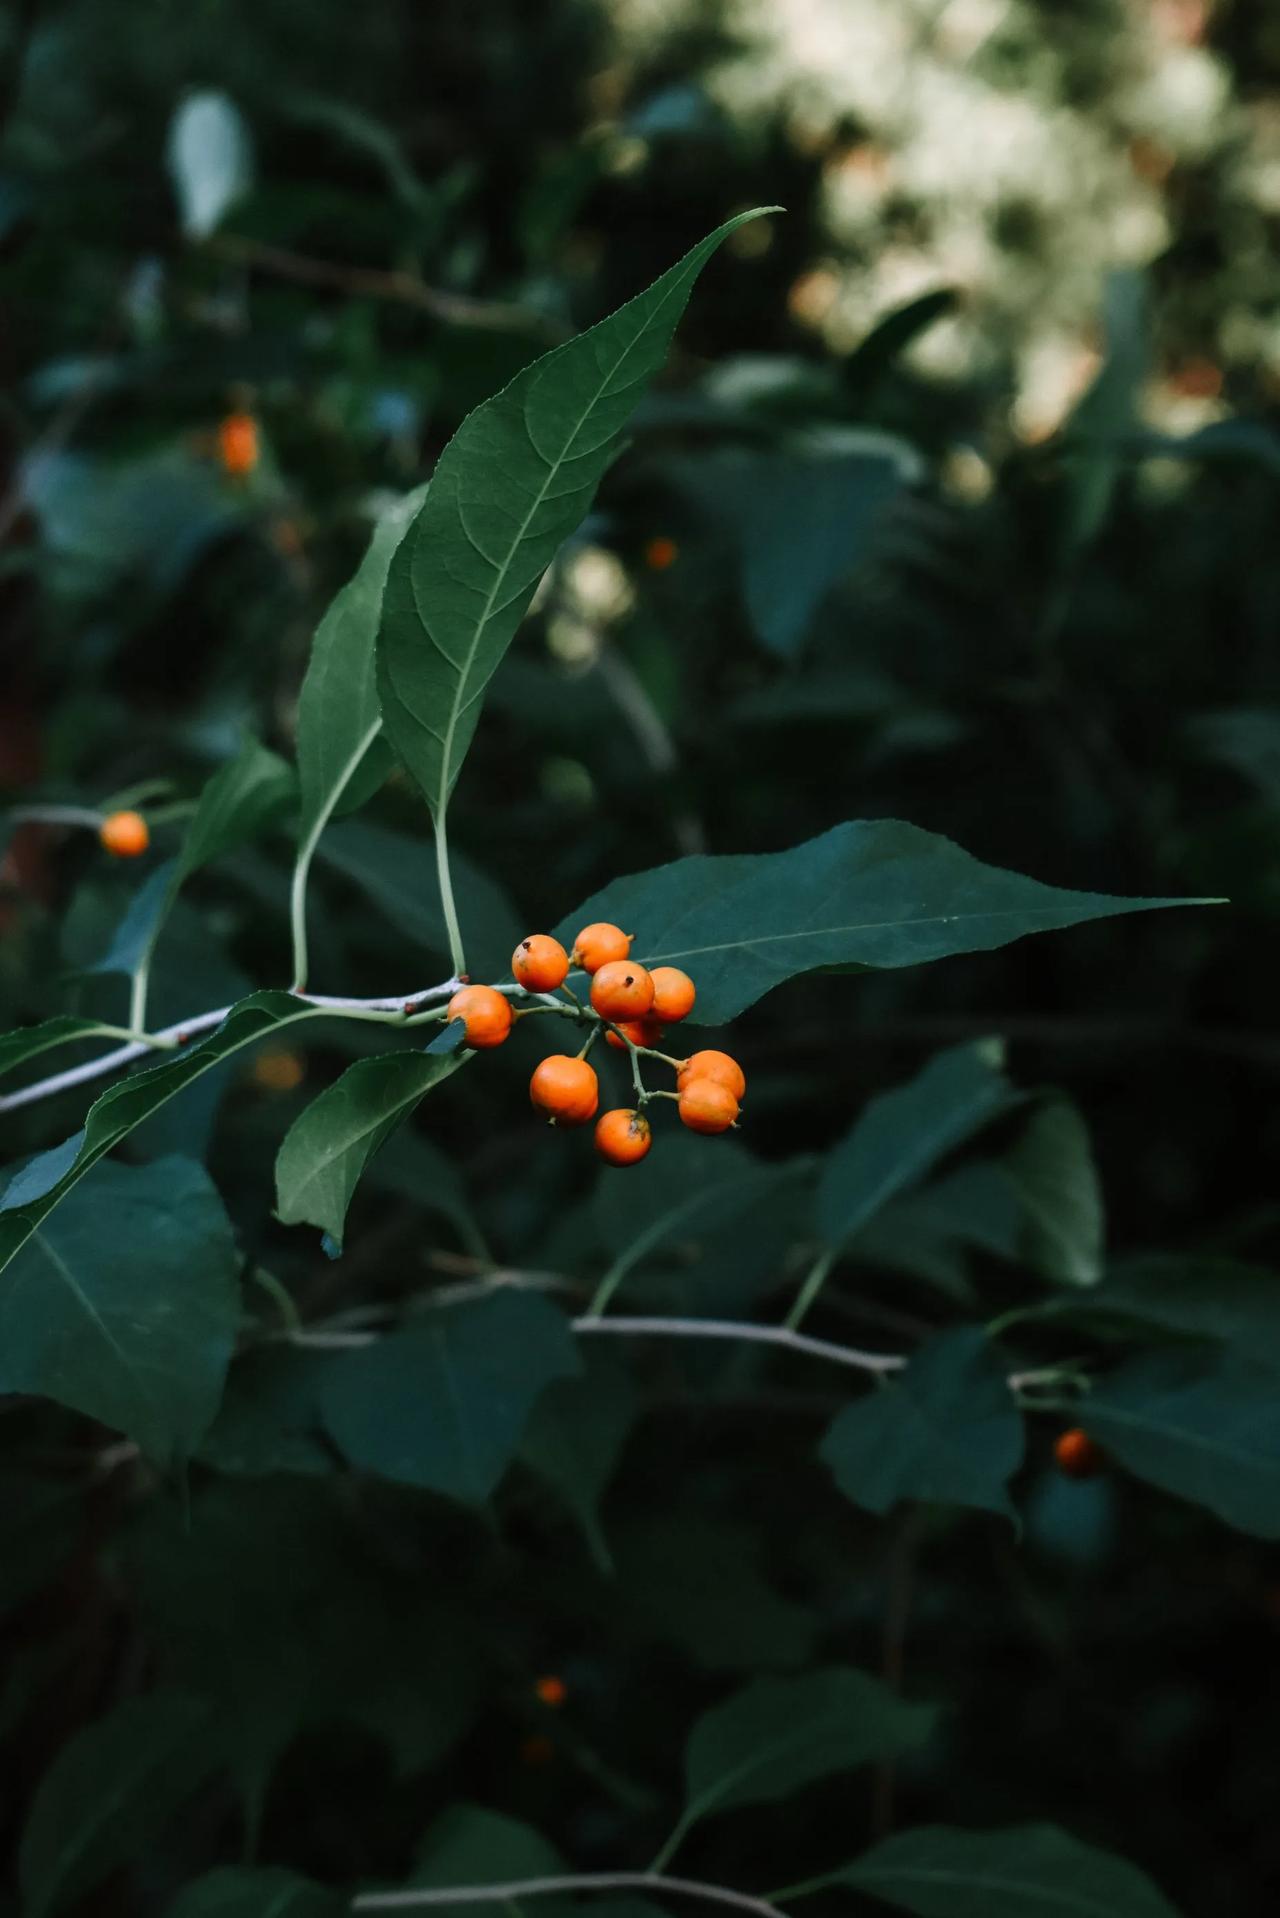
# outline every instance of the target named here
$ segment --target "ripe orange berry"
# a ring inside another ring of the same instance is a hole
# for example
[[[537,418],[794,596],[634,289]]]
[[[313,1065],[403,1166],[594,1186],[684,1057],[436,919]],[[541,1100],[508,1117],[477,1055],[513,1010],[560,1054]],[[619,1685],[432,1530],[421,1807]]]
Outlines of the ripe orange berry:
[[[251,1071],[252,1082],[263,1091],[285,1093],[297,1089],[305,1076],[305,1064],[297,1053],[286,1049],[271,1049],[260,1054],[254,1062]]]
[[[641,1019],[652,1010],[654,999],[653,981],[647,969],[635,962],[626,959],[606,962],[593,975],[590,995],[592,1005],[602,1018],[617,1022]]]
[[[697,1133],[718,1134],[734,1125],[738,1118],[739,1106],[737,1098],[727,1086],[708,1078],[694,1078],[680,1087],[678,1106],[679,1117],[684,1125]]]
[[[663,1038],[665,1028],[658,1020],[650,1016],[638,1020],[622,1022],[618,1030],[627,1036],[634,1045],[652,1047]],[[627,1050],[625,1039],[618,1036],[618,1032],[609,1029],[605,1035],[607,1043],[616,1050],[623,1051]]]
[[[602,1115],[597,1123],[595,1135],[596,1151],[611,1165],[621,1167],[629,1166],[642,1160],[651,1148],[651,1132],[649,1124],[643,1113],[628,1109],[613,1109]]]
[[[665,966],[656,968],[651,973],[654,989],[653,1016],[670,1024],[686,1018],[695,1003],[696,991],[693,981],[681,969]]]
[[[742,1069],[730,1055],[718,1050],[705,1050],[696,1053],[684,1062],[677,1076],[677,1089],[683,1091],[686,1085],[698,1079],[709,1079],[725,1087],[740,1101],[745,1096],[746,1082]]]
[[[1096,1475],[1104,1468],[1104,1453],[1081,1428],[1071,1428],[1060,1435],[1054,1444],[1054,1455],[1059,1468],[1066,1476],[1076,1479],[1085,1479]]]
[[[135,811],[118,811],[107,816],[102,822],[99,829],[100,842],[106,851],[116,857],[126,858],[139,856],[147,850],[150,842],[149,828],[143,817]]]
[[[533,1105],[563,1125],[584,1124],[595,1116],[599,1103],[597,1074],[587,1060],[564,1055],[551,1055],[540,1063],[530,1079],[530,1095]]]
[[[528,990],[540,992],[551,991],[562,984],[569,970],[569,959],[562,945],[549,935],[535,934],[524,939],[516,949],[512,959],[512,972],[517,981]]]
[[[609,922],[595,922],[582,929],[576,938],[571,957],[573,965],[593,974],[605,963],[627,958],[633,938]]]
[[[559,1708],[565,1703],[568,1695],[567,1687],[563,1679],[555,1675],[549,1675],[538,1678],[534,1688],[536,1697],[543,1705],[553,1708]]]
[[[218,429],[218,452],[224,470],[233,477],[245,477],[256,467],[259,458],[258,426],[253,416],[242,411],[229,414],[221,422]]]
[[[665,571],[674,563],[678,556],[678,547],[675,541],[667,536],[656,536],[649,539],[644,546],[643,555],[646,566],[653,571]]]
[[[447,1021],[462,1019],[466,1027],[465,1043],[473,1049],[490,1049],[500,1045],[508,1038],[513,1022],[513,1009],[507,997],[487,985],[469,985],[460,989],[448,1003]]]

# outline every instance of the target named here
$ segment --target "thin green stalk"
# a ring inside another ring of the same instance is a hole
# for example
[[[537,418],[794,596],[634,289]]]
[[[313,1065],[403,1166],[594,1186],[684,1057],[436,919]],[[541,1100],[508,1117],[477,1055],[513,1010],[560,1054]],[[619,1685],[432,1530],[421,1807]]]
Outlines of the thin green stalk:
[[[793,1306],[783,1322],[785,1328],[793,1330],[798,1327],[817,1298],[835,1262],[837,1255],[835,1248],[825,1248],[814,1261],[801,1285]]]
[[[682,1816],[665,1842],[648,1867],[649,1872],[653,1874],[661,1874],[684,1840],[695,1821],[695,1817],[686,1812]]]
[[[457,976],[465,976],[466,962],[461,932],[453,892],[448,850],[445,810],[443,806],[435,822],[437,872],[443,912],[449,939],[452,969]]]
[[[145,1031],[150,968],[152,952],[149,946],[132,976],[129,1017],[128,1024],[139,1035]]]

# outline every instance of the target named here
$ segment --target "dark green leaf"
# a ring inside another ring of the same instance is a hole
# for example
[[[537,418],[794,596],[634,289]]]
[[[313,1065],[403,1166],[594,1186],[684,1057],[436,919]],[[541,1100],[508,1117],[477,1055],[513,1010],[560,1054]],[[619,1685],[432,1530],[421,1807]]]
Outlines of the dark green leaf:
[[[364,794],[358,776],[382,728],[375,679],[375,644],[386,577],[392,553],[427,495],[425,485],[408,494],[380,518],[357,572],[336,596],[318,626],[299,700],[297,724],[298,771],[301,795],[300,845],[312,848],[329,817]]]
[[[0,1200],[0,1267],[6,1266],[39,1225],[93,1165],[132,1131],[196,1078],[239,1049],[287,1025],[324,1015],[325,1008],[305,1005],[286,992],[257,992],[232,1008],[223,1022],[208,1039],[124,1080],[99,1097],[90,1110],[83,1130],[31,1162]]]
[[[990,1510],[1016,1519],[1006,1484],[1021,1462],[1024,1446],[1023,1424],[999,1358],[980,1327],[967,1327],[934,1336],[916,1352],[901,1378],[844,1409],[829,1428],[820,1451],[845,1496],[863,1508],[882,1515],[901,1500],[928,1501]]]
[[[151,952],[172,903],[178,881],[178,861],[171,858],[153,869],[133,896],[113,934],[106,951],[86,970],[103,974],[120,973],[132,975]]]
[[[818,1225],[825,1242],[837,1247],[852,1239],[887,1201],[926,1176],[943,1158],[1018,1100],[1003,1073],[1004,1049],[1000,1040],[985,1040],[956,1047],[935,1057],[910,1083],[871,1100],[846,1139],[832,1150],[825,1161],[818,1188]]]
[[[1274,1370],[1232,1354],[1223,1356],[1171,1350],[1142,1356],[1096,1383],[1080,1407],[1079,1418],[1087,1431],[1130,1471],[1169,1492],[1208,1508],[1230,1525],[1265,1539],[1280,1539],[1280,1398]]]
[[[1063,1312],[1107,1316],[1162,1328],[1171,1333],[1220,1341],[1244,1357],[1280,1370],[1280,1286],[1273,1271],[1214,1256],[1168,1255],[1132,1260],[1112,1270],[1097,1288],[1081,1301],[1062,1300]]]
[[[555,1491],[579,1522],[598,1564],[606,1570],[611,1560],[598,1523],[597,1505],[616,1465],[637,1410],[636,1397],[628,1376],[607,1354],[591,1353],[582,1376],[558,1380],[539,1398],[520,1446],[520,1458]]]
[[[674,1647],[707,1670],[729,1672],[795,1669],[811,1659],[818,1625],[811,1609],[784,1595],[770,1582],[762,1565],[762,1539],[750,1524],[708,1511],[695,1513],[663,1510],[659,1515],[619,1520],[609,1533],[616,1563],[616,1582],[610,1589],[610,1602],[641,1640]]]
[[[109,1873],[143,1855],[214,1764],[205,1736],[209,1710],[200,1700],[176,1693],[159,1692],[126,1700],[106,1717],[82,1729],[65,1745],[41,1781],[20,1844],[18,1867],[27,1918],[39,1918],[77,1900]]]
[[[378,1148],[430,1090],[457,1069],[465,1057],[459,1053],[443,1058],[414,1050],[359,1060],[306,1108],[287,1133],[279,1151],[275,1168],[278,1215],[285,1224],[310,1223],[327,1232],[340,1247],[348,1207],[361,1173]]]
[[[37,1025],[15,1029],[0,1036],[0,1075],[6,1074],[49,1050],[65,1045],[103,1035],[104,1029],[100,1022],[67,1014],[59,1014]]]
[[[283,1473],[327,1475],[338,1465],[332,1450],[324,1441],[320,1402],[321,1382],[327,1370],[340,1361],[334,1352],[303,1349],[281,1341],[246,1352],[232,1365],[220,1409],[198,1452],[201,1461],[224,1473],[254,1477]]]
[[[539,1832],[511,1817],[477,1805],[461,1804],[451,1807],[434,1822],[421,1843],[408,1883],[416,1887],[437,1889],[535,1878],[564,1872],[563,1857]]]
[[[686,1805],[681,1821],[682,1833],[708,1814],[784,1799],[819,1779],[918,1747],[930,1735],[936,1715],[933,1707],[906,1703],[879,1681],[853,1668],[828,1668],[796,1678],[761,1678],[705,1714],[694,1727],[685,1753]]]
[[[434,1311],[420,1323],[345,1356],[324,1381],[322,1401],[327,1430],[353,1465],[398,1482],[423,1487],[474,1505],[487,1499],[515,1455],[536,1399],[555,1379],[574,1375],[581,1366],[565,1316],[539,1296],[507,1290],[476,1301]]]
[[[1102,1273],[1104,1219],[1102,1196],[1086,1127],[1074,1107],[1059,1100],[1039,1110],[1005,1162],[1026,1216],[1020,1245],[1024,1256],[1032,1268],[1053,1282],[1078,1286],[1095,1286]]]
[[[211,1873],[186,1887],[167,1911],[166,1918],[343,1918],[348,1903],[341,1895],[288,1871],[274,1868],[227,1867]]]
[[[622,433],[649,379],[658,370],[698,272],[722,241],[754,213],[727,221],[638,297],[591,329],[536,361],[466,419],[437,462],[426,500],[391,562],[378,641],[378,678],[384,724],[395,747],[419,783],[435,819],[444,812],[478,719],[482,695],[523,617],[538,581],[565,539],[584,518],[600,480],[620,448]]]
[[[1177,1918],[1174,1910],[1145,1875],[1130,1863],[1088,1846],[1050,1825],[1031,1825],[986,1832],[971,1832],[943,1827],[923,1827],[889,1837],[830,1881],[863,1891],[923,1918]]]
[[[296,778],[286,762],[254,740],[248,739],[237,756],[212,776],[203,788],[181,852],[177,877],[179,882],[209,862],[255,839],[288,805],[294,796]]]
[[[239,1319],[238,1256],[229,1219],[204,1170],[186,1159],[169,1159],[138,1167],[106,1163],[29,1237],[0,1280],[0,1391],[41,1393],[128,1433],[159,1463],[169,1465],[192,1452],[215,1414]]]
[[[690,971],[699,990],[694,1020],[724,1024],[783,981],[809,970],[851,964],[895,969],[964,952],[992,950],[1025,936],[1129,912],[1218,901],[1124,898],[1062,890],[979,862],[951,841],[899,821],[850,821],[786,852],[761,855],[697,855],[614,882],[565,918],[558,932],[570,941],[583,924],[606,918],[637,934],[633,953],[646,964],[676,964]]]
[[[428,954],[448,956],[449,947],[432,850],[422,839],[361,820],[346,822],[328,831],[320,845],[317,858],[359,888],[387,920]],[[501,977],[509,971],[511,955],[524,930],[507,896],[469,860],[455,852],[451,856],[451,871],[457,909],[465,928],[474,976]]]

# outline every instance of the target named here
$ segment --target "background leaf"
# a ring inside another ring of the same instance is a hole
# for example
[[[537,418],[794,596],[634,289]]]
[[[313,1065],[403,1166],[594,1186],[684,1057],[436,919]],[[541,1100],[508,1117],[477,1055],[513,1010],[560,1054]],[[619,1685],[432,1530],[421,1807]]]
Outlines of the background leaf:
[[[322,1386],[323,1415],[331,1436],[354,1466],[405,1484],[421,1486],[468,1503],[483,1503],[516,1453],[533,1405],[549,1383],[579,1371],[578,1355],[564,1315],[538,1296],[507,1290],[487,1298],[433,1311],[427,1319],[344,1357]]]
[[[1102,1276],[1104,1218],[1102,1197],[1087,1130],[1077,1110],[1065,1101],[1055,1101],[1038,1111],[1005,1161],[1026,1216],[1020,1246],[1031,1267],[1053,1282],[1078,1286],[1094,1286]]]
[[[1015,1518],[1006,1483],[1021,1462],[1024,1443],[1023,1426],[999,1356],[979,1327],[966,1327],[934,1336],[918,1349],[899,1378],[841,1411],[822,1442],[821,1454],[845,1495],[862,1508],[882,1514],[904,1499],[977,1507]]]
[[[192,1452],[215,1414],[240,1314],[237,1248],[223,1204],[203,1168],[174,1157],[141,1167],[105,1163],[29,1238],[0,1280],[0,1391],[41,1393],[126,1433],[160,1464],[168,1466]]]
[[[213,1872],[186,1887],[166,1912],[166,1918],[341,1918],[347,1906],[341,1895],[289,1871],[268,1867],[255,1868],[229,1867]]]
[[[253,155],[249,133],[238,109],[225,93],[213,89],[190,93],[178,108],[169,127],[167,160],[180,205],[184,231],[193,239],[204,239],[216,229],[226,211],[245,195],[252,183]]]
[[[1128,1862],[1088,1846],[1050,1825],[1030,1825],[989,1832],[972,1832],[927,1826],[896,1834],[873,1848],[834,1880],[925,1918],[1177,1918],[1174,1909],[1142,1872]]]

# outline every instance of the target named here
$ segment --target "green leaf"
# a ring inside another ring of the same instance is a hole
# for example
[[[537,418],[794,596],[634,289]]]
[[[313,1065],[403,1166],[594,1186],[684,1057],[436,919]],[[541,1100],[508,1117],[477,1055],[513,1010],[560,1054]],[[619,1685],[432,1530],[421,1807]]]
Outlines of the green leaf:
[[[665,1509],[658,1514],[619,1519],[610,1534],[616,1562],[616,1580],[609,1593],[609,1606],[641,1640],[673,1647],[709,1671],[734,1672],[795,1669],[810,1662],[818,1626],[812,1610],[782,1593],[771,1583],[761,1562],[764,1542],[754,1524],[703,1509],[697,1512]]]
[[[303,1004],[286,992],[255,993],[232,1008],[224,1022],[202,1043],[128,1078],[101,1095],[90,1109],[83,1130],[29,1163],[0,1198],[0,1271],[9,1263],[46,1216],[59,1204],[98,1160],[196,1078],[238,1050],[290,1024],[324,1015],[326,1008]]]
[[[51,1050],[72,1043],[106,1035],[113,1030],[94,1020],[61,1013],[35,1026],[14,1029],[0,1036],[0,1076],[7,1073]]]
[[[1113,1317],[1192,1337],[1216,1340],[1238,1352],[1240,1356],[1280,1371],[1280,1286],[1274,1272],[1224,1258],[1193,1254],[1144,1257],[1110,1270],[1102,1284],[1082,1300],[1063,1299],[1059,1309],[1065,1314]]]
[[[565,918],[558,935],[570,941],[583,924],[608,919],[636,933],[635,956],[647,964],[675,964],[691,972],[699,991],[694,1020],[715,1025],[727,1023],[775,986],[808,970],[853,964],[887,969],[924,963],[959,953],[995,949],[1022,937],[1124,913],[1220,901],[1130,898],[1067,891],[983,864],[945,838],[894,820],[850,821],[786,852],[760,855],[697,855],[614,882]]]
[[[174,897],[178,880],[178,860],[170,859],[155,867],[148,875],[130,901],[112,935],[106,951],[86,970],[98,974],[133,974],[149,955],[153,948]]]
[[[599,1526],[598,1502],[612,1475],[637,1411],[636,1395],[627,1374],[607,1354],[591,1353],[581,1376],[556,1380],[538,1400],[519,1449],[523,1462],[559,1495],[581,1526],[598,1567],[610,1570],[610,1555]]]
[[[847,1885],[924,1918],[1177,1918],[1176,1912],[1144,1874],[1126,1861],[1086,1845],[1051,1825],[1030,1825],[977,1833],[943,1827],[921,1827],[888,1838],[827,1882]]]
[[[760,1678],[699,1719],[690,1737],[685,1756],[686,1802],[679,1829],[682,1836],[698,1821],[711,1814],[787,1798],[817,1780],[919,1747],[930,1735],[936,1716],[933,1706],[908,1704],[875,1678],[853,1668],[828,1668],[796,1678]]]
[[[1280,1539],[1280,1399],[1274,1370],[1237,1356],[1171,1350],[1142,1356],[1097,1382],[1079,1408],[1080,1424],[1118,1461],[1138,1476],[1182,1498],[1207,1507],[1228,1524],[1265,1539]]]
[[[334,599],[317,628],[297,710],[297,755],[301,802],[299,841],[304,848],[313,847],[329,817],[368,796],[359,775],[382,728],[375,678],[375,643],[389,564],[394,550],[427,496],[425,485],[405,495],[379,519],[359,568]]]
[[[166,1912],[166,1918],[343,1918],[348,1904],[341,1895],[287,1870],[272,1868],[227,1867],[215,1871],[187,1886]]]
[[[421,1842],[408,1883],[414,1887],[435,1889],[528,1879],[563,1873],[565,1861],[548,1840],[530,1826],[508,1816],[477,1805],[459,1803],[437,1818]]]
[[[233,1348],[240,1310],[237,1248],[221,1199],[200,1166],[173,1157],[140,1167],[107,1163],[29,1238],[0,1280],[0,1392],[39,1393],[126,1432],[158,1463],[168,1466],[192,1452],[214,1417]]]
[[[956,1047],[933,1058],[910,1083],[871,1100],[848,1136],[828,1154],[819,1182],[817,1208],[819,1229],[826,1243],[837,1248],[851,1239],[889,1200],[926,1176],[945,1156],[1018,1101],[1003,1072],[1004,1047],[993,1038]]]
[[[253,739],[247,739],[236,758],[218,770],[204,785],[182,848],[177,877],[178,883],[216,858],[255,839],[290,804],[295,792],[295,773],[285,761]]]
[[[540,1296],[506,1290],[478,1301],[432,1311],[422,1322],[345,1356],[323,1382],[322,1403],[326,1426],[352,1465],[401,1483],[423,1487],[467,1503],[480,1504],[490,1495],[517,1451],[530,1414],[541,1392],[556,1379],[577,1374],[581,1364],[565,1316]]]
[[[830,1427],[819,1450],[842,1492],[856,1504],[879,1515],[906,1499],[974,1507],[1017,1518],[1007,1493],[1007,1482],[1022,1461],[1024,1445],[1023,1424],[998,1355],[980,1327],[966,1327],[936,1335],[918,1349],[900,1379],[842,1410]]]
[[[1102,1274],[1104,1219],[1102,1193],[1086,1127],[1073,1105],[1057,1100],[1039,1110],[1004,1163],[1025,1213],[1020,1250],[1032,1268],[1053,1282],[1081,1287],[1095,1286]]]
[[[208,1708],[198,1699],[168,1691],[126,1700],[106,1717],[81,1730],[65,1745],[41,1781],[20,1843],[18,1869],[26,1918],[38,1918],[74,1902],[109,1873],[143,1855],[214,1764],[203,1734]]]
[[[342,874],[365,894],[390,924],[430,954],[448,956],[449,942],[431,848],[420,838],[361,820],[346,822],[327,831],[316,855],[322,864]],[[509,972],[512,953],[525,928],[502,890],[462,854],[451,854],[451,869],[457,909],[467,929],[467,942],[475,976],[501,977]]]
[[[412,1112],[424,1096],[462,1064],[466,1055],[456,1051],[444,1057],[418,1051],[404,1051],[360,1060],[308,1105],[286,1134],[275,1167],[278,1215],[284,1224],[309,1223],[328,1233],[340,1247],[350,1200],[365,1166],[394,1129]]]
[[[378,676],[383,718],[391,741],[422,788],[434,818],[442,816],[476,726],[482,695],[523,618],[538,581],[558,549],[587,513],[597,485],[620,448],[622,433],[649,379],[658,371],[698,272],[723,240],[756,213],[744,213],[725,223],[635,299],[589,330],[537,360],[466,419],[437,462],[425,503],[390,563],[378,643]]]
[[[284,1343],[272,1343],[247,1351],[232,1365],[218,1413],[199,1450],[199,1460],[215,1469],[231,1475],[258,1477],[279,1473],[319,1476],[331,1475],[338,1467],[332,1449],[324,1442],[320,1400],[321,1383],[327,1371],[340,1361],[334,1352],[300,1348]]]

